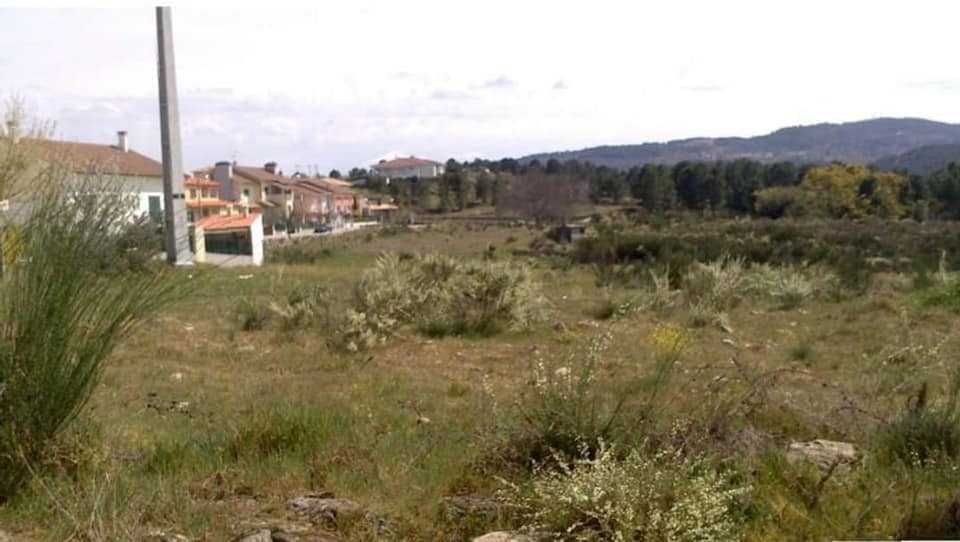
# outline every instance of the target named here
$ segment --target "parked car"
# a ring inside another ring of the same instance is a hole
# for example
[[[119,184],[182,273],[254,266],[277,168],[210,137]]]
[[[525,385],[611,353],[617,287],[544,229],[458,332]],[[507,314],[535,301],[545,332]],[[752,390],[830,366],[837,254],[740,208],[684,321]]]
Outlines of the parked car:
[[[316,225],[314,229],[314,233],[328,233],[333,231],[333,229],[330,225],[326,224],[318,224],[320,225]]]

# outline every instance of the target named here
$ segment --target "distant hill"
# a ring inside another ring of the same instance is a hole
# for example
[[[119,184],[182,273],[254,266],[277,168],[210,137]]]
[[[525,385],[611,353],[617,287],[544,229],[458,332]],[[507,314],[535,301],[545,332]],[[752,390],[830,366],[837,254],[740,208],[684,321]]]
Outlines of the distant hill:
[[[883,157],[874,162],[875,167],[886,170],[903,170],[920,175],[926,175],[945,167],[951,162],[960,162],[960,144],[940,144],[938,145],[927,145],[910,150],[904,153]]]
[[[791,161],[802,163],[821,163],[833,161],[868,164],[883,158],[898,155],[919,147],[935,145],[960,145],[960,125],[910,118],[879,118],[862,121],[836,124],[829,123],[783,128],[766,135],[751,137],[696,138],[670,141],[665,143],[648,143],[633,145],[601,146],[572,151],[539,153],[520,158],[523,163],[538,158],[542,163],[551,158],[562,160],[575,159],[613,167],[625,168],[646,163],[674,163],[685,160],[725,160],[739,158],[748,158],[764,162]]]

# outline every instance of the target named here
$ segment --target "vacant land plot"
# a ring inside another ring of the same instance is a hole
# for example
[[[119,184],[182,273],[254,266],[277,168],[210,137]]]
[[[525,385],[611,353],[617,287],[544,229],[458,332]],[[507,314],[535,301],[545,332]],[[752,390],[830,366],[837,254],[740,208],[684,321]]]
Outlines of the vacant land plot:
[[[701,226],[695,233],[681,225],[608,231],[573,249],[550,244],[539,231],[494,226],[436,225],[418,232],[394,228],[276,247],[263,268],[195,270],[194,294],[139,330],[115,354],[85,414],[46,460],[28,490],[0,509],[0,525],[20,540],[175,540],[230,540],[262,528],[300,540],[463,540],[496,530],[563,534],[571,539],[746,540],[959,536],[960,385],[956,331],[960,287],[951,270],[954,253],[938,256],[957,239],[952,225],[872,225],[846,245],[832,244],[842,232],[829,225],[736,222]]]

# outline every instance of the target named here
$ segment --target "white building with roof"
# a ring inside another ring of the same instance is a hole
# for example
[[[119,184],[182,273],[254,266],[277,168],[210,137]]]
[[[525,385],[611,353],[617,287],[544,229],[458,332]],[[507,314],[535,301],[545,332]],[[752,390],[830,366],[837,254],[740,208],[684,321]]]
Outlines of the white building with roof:
[[[427,159],[418,158],[414,156],[404,158],[397,158],[390,160],[382,160],[378,163],[371,166],[371,170],[377,175],[387,178],[407,178],[411,177],[424,178],[432,178],[441,176],[444,172],[444,165],[439,162]]]

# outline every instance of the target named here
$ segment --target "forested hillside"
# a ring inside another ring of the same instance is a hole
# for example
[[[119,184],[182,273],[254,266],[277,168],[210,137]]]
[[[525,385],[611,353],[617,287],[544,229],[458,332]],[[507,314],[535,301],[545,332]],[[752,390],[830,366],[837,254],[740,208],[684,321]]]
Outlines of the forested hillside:
[[[916,175],[928,175],[933,172],[944,168],[952,162],[960,162],[960,144],[943,144],[939,145],[930,145],[916,148],[901,154],[884,157],[873,163],[876,168],[884,170],[903,170]]]
[[[960,126],[921,119],[901,118],[879,118],[862,121],[836,124],[830,123],[783,128],[766,135],[751,137],[696,138],[634,145],[601,146],[572,151],[539,153],[521,158],[524,163],[537,159],[544,162],[552,158],[562,161],[573,159],[623,169],[647,163],[671,164],[683,161],[710,161],[746,158],[763,162],[792,161],[798,163],[824,163],[835,161],[849,163],[868,164],[885,157],[901,154],[919,147],[934,145],[960,144]]]

